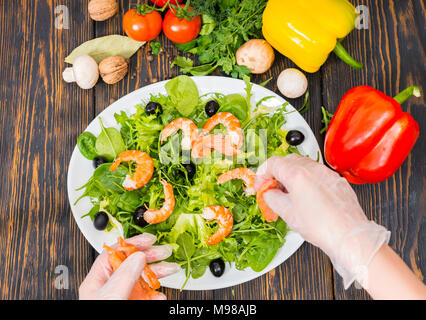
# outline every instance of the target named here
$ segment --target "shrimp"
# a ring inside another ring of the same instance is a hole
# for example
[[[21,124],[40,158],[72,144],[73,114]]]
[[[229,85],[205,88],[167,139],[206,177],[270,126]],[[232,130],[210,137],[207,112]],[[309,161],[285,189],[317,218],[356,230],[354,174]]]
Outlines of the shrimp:
[[[145,265],[142,275],[135,284],[129,297],[130,300],[151,300],[157,296],[161,296],[162,294],[156,290],[160,288],[160,284],[157,278],[153,272],[148,265]],[[119,248],[113,249],[105,244],[104,247],[108,253],[108,260],[112,268],[113,272],[115,272],[124,260],[133,253],[139,250],[134,246],[125,242],[123,238],[120,237],[118,240],[119,244]]]
[[[243,167],[239,167],[226,172],[221,174],[218,178],[217,181],[218,184],[221,184],[233,179],[241,179],[243,180],[246,187],[245,191],[247,196],[253,195],[256,193],[254,187],[254,183],[256,175],[253,171],[247,168]]]
[[[204,136],[206,135],[218,125],[221,124],[228,130],[228,134],[230,137],[233,146],[238,149],[242,148],[243,142],[243,134],[240,123],[237,117],[235,117],[232,113],[226,112],[220,112],[212,116],[205,124],[202,129],[201,135]]]
[[[219,225],[219,229],[204,242],[209,245],[214,245],[222,241],[224,237],[228,236],[231,233],[233,225],[233,218],[232,214],[230,210],[224,207],[220,206],[209,206],[204,209],[201,216],[209,221],[215,219]]]
[[[280,185],[278,181],[274,179],[273,179],[266,181],[258,190],[256,196],[257,203],[262,214],[264,218],[267,222],[273,222],[277,220],[278,219],[278,215],[267,205],[263,197],[264,193],[267,191],[274,189],[280,189]]]
[[[150,156],[146,153],[138,150],[128,150],[122,152],[114,161],[109,170],[113,172],[117,169],[121,162],[133,161],[136,162],[137,166],[133,176],[127,175],[122,185],[126,190],[133,190],[138,189],[148,183],[152,176],[154,171],[154,165],[153,161]]]
[[[148,209],[144,214],[144,218],[147,223],[154,224],[159,223],[168,219],[174,210],[175,206],[175,199],[173,191],[173,188],[171,184],[163,180],[159,181],[163,186],[164,191],[165,195],[165,200],[163,206],[159,210],[152,209]]]
[[[212,148],[219,152],[227,156],[232,156],[239,155],[241,151],[233,146],[231,140],[229,136],[224,136],[220,134],[214,135],[210,134],[205,136],[201,136],[199,139],[194,142],[192,150],[192,156],[195,158],[201,158],[205,157],[210,156]]]
[[[163,143],[167,138],[175,133],[180,130],[184,131],[183,132],[183,138],[181,144],[183,150],[190,150],[194,142],[198,137],[198,127],[194,123],[194,122],[189,119],[185,118],[179,118],[174,120],[164,127],[160,134],[160,142]]]

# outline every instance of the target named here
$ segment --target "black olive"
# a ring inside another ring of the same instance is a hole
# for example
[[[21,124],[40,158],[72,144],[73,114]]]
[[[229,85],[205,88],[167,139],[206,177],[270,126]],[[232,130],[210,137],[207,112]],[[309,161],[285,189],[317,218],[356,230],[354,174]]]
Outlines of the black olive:
[[[101,165],[108,162],[105,158],[101,157],[95,157],[93,160],[93,165],[95,169]]]
[[[220,258],[213,260],[210,263],[210,269],[213,275],[217,277],[221,277],[223,274],[225,270],[225,265],[224,261]]]
[[[152,101],[148,103],[145,108],[145,112],[149,115],[157,114],[161,114],[163,111],[162,106],[157,102]]]
[[[98,230],[103,230],[107,227],[109,220],[107,213],[100,211],[94,217],[93,223],[95,228]]]
[[[186,170],[187,171],[188,179],[192,179],[196,172],[196,168],[194,164],[190,163],[186,164],[183,164],[183,166]]]
[[[288,132],[286,136],[286,140],[288,143],[289,144],[293,146],[299,145],[304,141],[305,137],[302,132],[301,132],[297,130],[292,130]]]
[[[145,213],[147,209],[145,206],[140,206],[142,207],[137,208],[133,214],[133,217],[135,224],[141,227],[144,227],[148,225],[148,223],[144,218],[144,213]]]
[[[207,102],[205,106],[205,111],[207,115],[207,116],[211,117],[215,114],[216,114],[219,109],[219,105],[217,101],[215,100],[211,100]]]

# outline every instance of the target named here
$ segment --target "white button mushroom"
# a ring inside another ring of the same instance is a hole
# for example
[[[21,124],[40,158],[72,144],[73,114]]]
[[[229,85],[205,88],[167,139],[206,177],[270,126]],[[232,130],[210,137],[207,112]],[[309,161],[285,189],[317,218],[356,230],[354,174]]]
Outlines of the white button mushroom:
[[[99,72],[98,65],[92,57],[88,55],[81,55],[74,60],[73,66],[65,69],[63,73],[63,77],[64,81],[69,82],[75,82],[83,89],[90,89],[95,86],[98,80],[99,76]]]
[[[243,65],[250,69],[251,73],[256,74],[260,74],[268,71],[271,67],[275,59],[274,49],[272,47],[268,42],[262,39],[252,39],[244,44],[237,50],[236,55],[236,60],[238,65]]]
[[[293,68],[289,68],[282,71],[278,78],[277,82],[277,86],[279,90],[285,97],[292,98],[297,98],[302,96],[306,92],[308,85],[308,81],[306,77],[302,72],[297,69]]]

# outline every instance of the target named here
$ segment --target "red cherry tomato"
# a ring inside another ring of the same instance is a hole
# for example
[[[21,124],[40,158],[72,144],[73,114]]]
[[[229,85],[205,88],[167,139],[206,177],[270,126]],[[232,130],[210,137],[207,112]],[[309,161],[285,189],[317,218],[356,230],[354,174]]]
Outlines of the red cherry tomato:
[[[153,11],[149,13],[142,15],[137,13],[136,9],[132,9],[127,11],[123,18],[123,28],[125,32],[128,36],[134,40],[139,41],[149,41],[155,39],[160,34],[162,26],[162,20],[161,16],[158,11]]]
[[[158,7],[163,7],[167,4],[168,0],[149,0]],[[176,4],[180,4],[183,0],[170,0],[169,4],[176,5]]]
[[[202,24],[201,18],[199,15],[194,18],[190,21],[184,18],[180,20],[171,8],[167,13],[164,19],[163,24],[163,31],[167,38],[172,41],[176,43],[185,43],[189,42],[193,40],[197,37],[200,32]],[[193,8],[190,7],[187,9],[192,12]],[[179,5],[184,9],[185,5]]]

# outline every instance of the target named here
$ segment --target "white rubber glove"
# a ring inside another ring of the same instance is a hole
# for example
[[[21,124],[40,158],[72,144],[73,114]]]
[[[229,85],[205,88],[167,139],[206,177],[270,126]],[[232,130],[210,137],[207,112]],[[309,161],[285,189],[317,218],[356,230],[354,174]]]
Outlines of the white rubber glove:
[[[108,261],[108,255],[105,250],[98,256],[88,274],[79,289],[79,298],[82,300],[90,299],[105,300],[123,300],[128,298],[136,282],[141,275],[146,263],[154,262],[168,258],[172,253],[171,247],[167,245],[157,246],[153,246],[156,240],[155,236],[148,233],[145,233],[129,239],[124,240],[128,243],[134,245],[141,251],[133,253],[124,261],[114,273]],[[176,263],[160,262],[149,266],[158,278],[164,277],[174,273],[181,269],[180,265]],[[166,299],[165,294],[159,293],[154,299],[162,300]],[[116,248],[118,244],[111,247]]]
[[[337,272],[343,277],[345,290],[356,280],[362,285],[367,278],[367,267],[376,253],[384,243],[388,243],[391,234],[383,227],[368,220],[360,206],[356,195],[348,182],[326,166],[307,158],[293,154],[285,157],[272,157],[259,167],[255,183],[256,190],[268,179],[275,178],[284,186],[286,192],[279,190],[272,190],[265,193],[264,198],[269,207],[286,222],[292,230],[299,232],[305,240],[322,249],[330,258]]]

